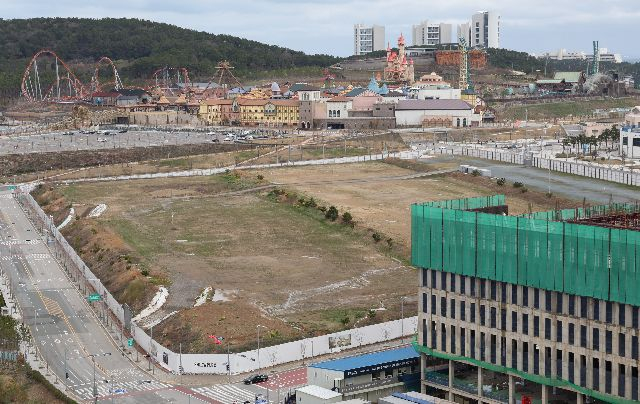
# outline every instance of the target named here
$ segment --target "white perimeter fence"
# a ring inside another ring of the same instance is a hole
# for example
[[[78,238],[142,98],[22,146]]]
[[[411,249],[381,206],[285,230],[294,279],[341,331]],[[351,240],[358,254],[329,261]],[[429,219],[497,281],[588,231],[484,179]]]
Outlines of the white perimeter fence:
[[[434,151],[434,154],[442,154],[457,155],[487,159],[516,164],[522,164],[544,169],[582,176],[597,179],[623,184],[636,186],[640,184],[640,170],[633,171],[629,169],[608,167],[597,164],[584,163],[534,157],[526,158],[524,153],[515,153],[463,147],[454,149],[441,149]]]
[[[154,340],[140,327],[132,321],[130,331],[137,344],[156,362],[166,370],[175,374],[239,374],[290,362],[310,360],[317,356],[414,335],[417,331],[417,316],[353,329],[335,333],[239,353],[223,354],[181,354],[171,351]],[[28,189],[24,188],[16,196],[18,200],[35,213],[67,256],[68,260],[74,264],[85,279],[103,299],[108,308],[122,325],[124,319],[124,309],[113,297],[57,229],[52,220],[41,208],[30,194]],[[227,362],[230,366],[227,370]]]

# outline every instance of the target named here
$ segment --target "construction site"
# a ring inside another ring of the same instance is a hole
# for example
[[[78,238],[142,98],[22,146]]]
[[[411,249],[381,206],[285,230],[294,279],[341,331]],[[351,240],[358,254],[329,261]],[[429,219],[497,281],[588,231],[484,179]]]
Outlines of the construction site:
[[[637,223],[639,205],[615,203],[571,209],[558,209],[512,216],[504,194],[495,196],[412,204],[412,263],[421,269],[421,302],[419,334],[417,347],[423,354],[423,363],[429,367],[423,381],[426,389],[450,398],[529,399],[547,401],[585,402],[586,397],[612,402],[638,399],[638,308],[640,301],[633,287],[637,282],[638,244],[640,240]]]

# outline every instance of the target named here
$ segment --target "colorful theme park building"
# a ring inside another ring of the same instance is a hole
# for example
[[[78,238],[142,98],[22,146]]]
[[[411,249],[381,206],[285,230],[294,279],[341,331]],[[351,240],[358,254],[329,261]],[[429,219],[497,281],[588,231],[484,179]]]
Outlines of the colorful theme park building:
[[[389,45],[387,51],[387,65],[384,70],[384,78],[385,82],[399,84],[401,83],[411,85],[415,81],[414,64],[413,60],[407,60],[405,49],[405,40],[402,34],[398,39],[398,53],[392,51]]]

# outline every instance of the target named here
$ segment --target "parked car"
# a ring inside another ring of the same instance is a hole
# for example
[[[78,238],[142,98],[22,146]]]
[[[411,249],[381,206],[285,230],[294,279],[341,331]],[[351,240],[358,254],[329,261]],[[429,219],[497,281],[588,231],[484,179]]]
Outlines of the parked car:
[[[268,376],[263,374],[255,374],[257,375],[252,375],[248,377],[243,380],[244,384],[253,384],[265,382],[268,380]]]

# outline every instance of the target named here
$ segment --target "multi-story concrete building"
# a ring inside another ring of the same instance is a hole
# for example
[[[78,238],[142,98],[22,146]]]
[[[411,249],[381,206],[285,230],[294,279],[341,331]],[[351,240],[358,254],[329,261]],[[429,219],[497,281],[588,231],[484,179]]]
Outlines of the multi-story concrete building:
[[[412,264],[419,268],[420,298],[417,348],[422,354],[422,391],[458,402],[503,403],[526,402],[560,402],[572,403],[601,402],[621,403],[639,400],[640,296],[637,286],[640,273],[640,207],[635,204],[618,204],[509,216],[504,195],[412,205]]]
[[[500,48],[500,15],[493,11],[480,11],[472,15],[470,31],[471,46],[475,47],[496,48]]]
[[[354,55],[363,55],[375,51],[386,50],[385,41],[385,26],[373,25],[369,26],[361,24],[356,24],[354,27]]]
[[[464,38],[467,44],[471,44],[471,27],[470,23],[462,23],[464,24],[459,24],[457,28],[457,37],[456,37],[454,42],[459,42],[460,38]]]
[[[268,99],[264,100],[242,99],[238,99],[237,104],[239,108],[240,118],[240,124],[244,126],[255,126],[274,127],[295,128],[299,127],[300,121],[299,108],[300,108],[298,100],[276,100]]]
[[[445,23],[430,23],[426,20],[412,27],[412,46],[431,46],[452,43],[452,25]]]

